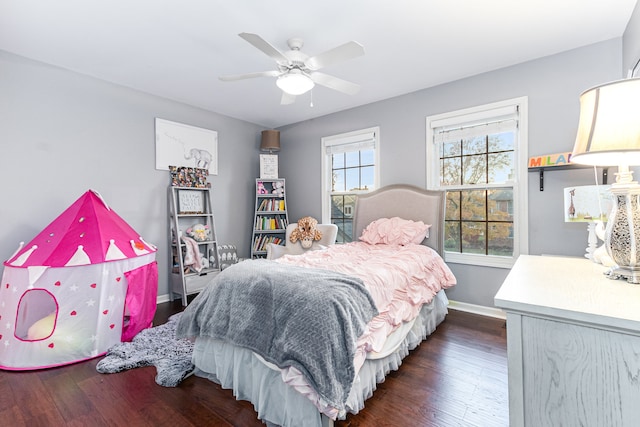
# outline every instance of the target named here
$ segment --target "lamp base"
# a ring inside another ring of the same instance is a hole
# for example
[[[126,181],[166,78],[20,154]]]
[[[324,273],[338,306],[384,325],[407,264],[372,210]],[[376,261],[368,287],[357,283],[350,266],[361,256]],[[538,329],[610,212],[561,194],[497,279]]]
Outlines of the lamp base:
[[[608,253],[615,264],[610,273],[610,278],[625,278],[629,283],[640,284],[640,186],[636,181],[621,183],[617,182],[611,186],[611,190],[616,200],[609,218],[605,235],[605,245]]]
[[[633,270],[621,267],[612,267],[606,274],[608,278],[613,280],[624,279],[629,283],[634,284],[640,284],[640,270]]]

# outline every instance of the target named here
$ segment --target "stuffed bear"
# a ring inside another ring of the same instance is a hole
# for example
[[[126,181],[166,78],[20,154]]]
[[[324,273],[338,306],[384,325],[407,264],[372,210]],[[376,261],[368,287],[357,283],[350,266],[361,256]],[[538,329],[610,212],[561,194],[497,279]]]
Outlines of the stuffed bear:
[[[258,182],[257,185],[257,194],[267,194],[267,191],[265,187],[264,186],[263,182]]]
[[[187,237],[190,237],[196,241],[200,242],[210,240],[211,236],[210,229],[208,225],[196,224],[186,230]]]
[[[275,181],[273,184],[273,189],[272,194],[274,194],[279,197],[282,197],[284,194],[284,185],[282,181]]]
[[[301,246],[305,249],[310,249],[314,241],[321,240],[322,234],[317,228],[318,223],[316,219],[308,216],[299,219],[297,228],[292,231],[289,240],[294,243],[300,240]]]

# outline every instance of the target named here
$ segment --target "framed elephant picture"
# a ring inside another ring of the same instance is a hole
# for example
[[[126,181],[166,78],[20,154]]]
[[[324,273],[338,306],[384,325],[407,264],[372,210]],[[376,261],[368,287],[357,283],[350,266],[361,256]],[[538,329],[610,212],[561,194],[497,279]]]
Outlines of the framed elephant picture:
[[[156,169],[163,170],[168,170],[170,165],[188,167],[208,170],[210,175],[218,175],[218,155],[217,151],[218,141],[217,131],[210,130],[189,125],[156,118],[155,123],[156,155]]]

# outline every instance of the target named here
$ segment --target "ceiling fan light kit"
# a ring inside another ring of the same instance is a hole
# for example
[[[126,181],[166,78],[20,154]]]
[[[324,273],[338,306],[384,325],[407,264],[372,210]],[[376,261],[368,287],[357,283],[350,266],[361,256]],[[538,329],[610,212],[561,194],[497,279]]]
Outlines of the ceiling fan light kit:
[[[281,104],[290,104],[294,102],[296,96],[301,95],[311,90],[317,84],[343,93],[352,95],[358,92],[359,85],[325,74],[315,71],[321,68],[340,62],[364,55],[364,47],[357,42],[351,41],[319,54],[311,57],[300,51],[303,45],[303,40],[298,38],[288,39],[289,50],[283,53],[256,34],[248,33],[240,33],[239,36],[277,62],[277,70],[218,77],[223,81],[232,81],[258,77],[277,77],[276,84],[283,92]]]
[[[301,95],[312,89],[315,85],[311,79],[299,70],[293,70],[288,73],[281,76],[277,79],[276,84],[280,89],[289,94],[294,96]]]

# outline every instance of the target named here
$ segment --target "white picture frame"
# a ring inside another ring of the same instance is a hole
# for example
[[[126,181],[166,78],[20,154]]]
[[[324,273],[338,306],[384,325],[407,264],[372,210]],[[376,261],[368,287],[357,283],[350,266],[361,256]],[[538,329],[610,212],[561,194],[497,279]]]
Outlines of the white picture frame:
[[[178,214],[201,214],[205,212],[204,205],[204,195],[202,191],[196,190],[178,190]]]
[[[199,168],[208,170],[209,175],[218,175],[218,136],[217,131],[210,130],[163,119],[155,118],[156,157],[156,170],[169,170],[169,165]]]
[[[278,156],[274,154],[260,154],[260,179],[278,179]]]

